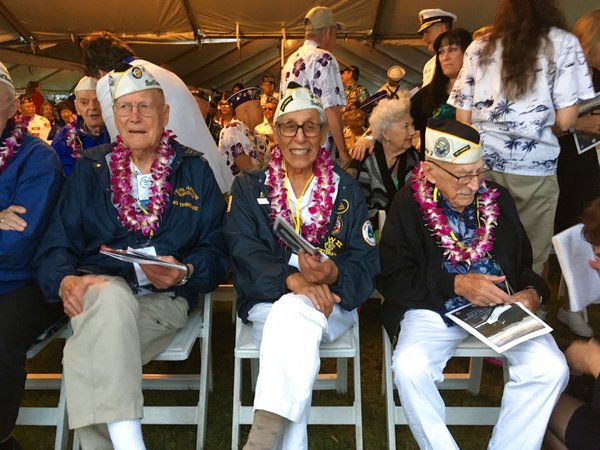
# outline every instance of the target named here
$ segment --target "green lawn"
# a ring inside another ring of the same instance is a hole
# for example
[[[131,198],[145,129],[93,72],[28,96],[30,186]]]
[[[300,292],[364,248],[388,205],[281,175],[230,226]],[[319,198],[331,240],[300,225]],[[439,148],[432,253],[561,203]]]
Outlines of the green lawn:
[[[209,397],[206,449],[229,449],[231,440],[231,415],[233,372],[233,343],[234,327],[231,322],[231,305],[223,302],[215,302],[212,340],[214,376],[214,388]],[[384,398],[381,391],[382,349],[381,329],[377,321],[378,301],[371,298],[361,310],[361,351],[364,449],[387,449]],[[457,391],[443,392],[448,405],[470,404],[484,406],[497,405],[501,396],[502,382],[502,369],[486,363],[484,367],[483,381],[480,395],[475,397],[465,392]],[[144,435],[148,449],[173,450],[193,449],[195,441],[195,428],[187,426],[144,426]],[[310,426],[309,431],[310,449],[354,449],[354,428],[347,426]],[[53,448],[54,429],[46,427],[17,427],[15,435],[25,450],[45,450]],[[484,449],[491,434],[491,427],[450,427],[462,450],[475,450]],[[549,305],[548,323],[555,328],[555,336],[562,349],[576,337],[554,319],[558,303],[556,295],[559,272],[557,265],[553,262],[550,274],[554,295]],[[56,341],[35,358],[28,363],[28,370],[38,372],[59,372],[62,341]],[[145,393],[146,404],[160,404],[165,401],[170,403],[193,404],[196,392],[173,392],[156,391]],[[149,373],[159,372],[168,364],[171,370],[183,373],[199,370],[199,359],[195,351],[193,357],[182,363],[152,363],[144,369]],[[28,405],[52,405],[57,399],[56,393],[28,391],[24,403]],[[407,427],[397,426],[396,431],[398,449],[418,449]],[[333,392],[315,392],[313,401],[317,403],[326,400],[349,404],[352,395],[338,396]],[[600,330],[600,306],[591,307],[590,321],[596,330]],[[453,369],[466,366],[466,360],[452,360],[451,364]],[[249,387],[245,393],[245,402],[251,403],[251,395]],[[243,442],[249,428],[244,427],[241,438]]]

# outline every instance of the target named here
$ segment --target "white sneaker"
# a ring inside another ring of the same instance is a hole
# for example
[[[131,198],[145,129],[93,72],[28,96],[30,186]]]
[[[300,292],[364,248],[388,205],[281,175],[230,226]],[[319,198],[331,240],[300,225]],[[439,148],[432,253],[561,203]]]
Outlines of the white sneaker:
[[[585,337],[594,337],[594,332],[587,322],[585,322],[581,313],[579,312],[568,311],[561,307],[558,307],[557,319],[564,324],[574,333],[580,336]]]

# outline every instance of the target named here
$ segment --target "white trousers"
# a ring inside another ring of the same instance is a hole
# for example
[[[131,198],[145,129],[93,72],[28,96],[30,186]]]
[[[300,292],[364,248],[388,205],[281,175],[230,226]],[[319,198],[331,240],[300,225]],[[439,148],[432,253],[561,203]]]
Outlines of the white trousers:
[[[445,405],[435,383],[443,381],[443,369],[456,348],[468,333],[458,326],[448,327],[439,314],[428,310],[408,310],[403,318],[397,345],[394,351],[392,363],[394,379],[411,431],[421,449],[449,450],[458,448],[445,423]],[[505,385],[498,422],[494,428],[488,449],[517,450],[538,450],[541,446],[549,417],[560,394],[566,386],[568,379],[568,368],[563,355],[550,335],[545,335],[520,344],[504,353],[507,359],[510,379]]]
[[[290,421],[284,430],[276,448],[288,450],[307,449],[307,422],[309,417],[313,386],[320,368],[319,346],[321,341],[332,342],[346,332],[358,319],[356,310],[349,312],[336,305],[328,319],[315,308],[305,295],[287,294],[274,303],[261,303],[254,306],[249,312],[249,319],[253,325],[253,335],[260,348],[260,367],[257,382],[254,404],[255,410],[265,410],[281,416]]]

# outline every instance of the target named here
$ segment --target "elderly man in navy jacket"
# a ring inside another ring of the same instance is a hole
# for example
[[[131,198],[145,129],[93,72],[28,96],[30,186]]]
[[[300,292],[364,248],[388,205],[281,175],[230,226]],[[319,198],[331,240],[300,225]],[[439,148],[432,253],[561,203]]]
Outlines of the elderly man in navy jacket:
[[[68,182],[37,255],[38,279],[46,296],[62,303],[71,320],[73,332],[65,347],[63,360],[69,425],[77,430],[83,448],[144,449],[140,421],[143,411],[141,384],[142,365],[164,350],[177,332],[186,323],[188,312],[195,308],[198,293],[210,292],[222,279],[228,266],[221,226],[225,208],[224,201],[209,165],[200,154],[178,143],[170,131],[164,129],[168,121],[169,109],[160,85],[147,68],[126,66],[110,74],[115,120],[119,135],[116,142],[87,150]],[[147,264],[137,266],[100,254],[102,246],[120,249],[132,248],[159,256],[163,261],[181,264],[184,270]]]

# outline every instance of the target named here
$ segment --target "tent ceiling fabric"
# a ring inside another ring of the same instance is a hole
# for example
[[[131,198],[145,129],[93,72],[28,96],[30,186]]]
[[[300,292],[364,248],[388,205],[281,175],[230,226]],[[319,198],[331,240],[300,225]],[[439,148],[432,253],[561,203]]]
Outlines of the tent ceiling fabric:
[[[29,80],[41,80],[45,91],[69,92],[82,75],[81,57],[78,45],[79,39],[92,31],[103,30],[114,32],[131,45],[138,56],[159,64],[165,64],[189,84],[214,90],[228,90],[233,83],[259,84],[264,73],[279,75],[281,46],[284,41],[286,58],[302,43],[304,15],[316,2],[304,0],[289,2],[271,0],[231,0],[224,2],[209,0],[148,0],[140,1],[104,0],[100,2],[83,2],[79,0],[0,0],[0,60],[8,66],[17,88],[23,88]],[[420,2],[401,0],[323,0],[318,3],[332,8],[338,21],[343,23],[344,27],[334,52],[341,66],[355,64],[361,69],[361,81],[372,93],[385,82],[387,67],[399,63],[408,71],[402,85],[409,89],[420,83],[422,66],[430,57],[416,33],[418,11],[425,8],[438,7],[455,13],[459,17],[455,25],[472,31],[492,21],[498,0],[479,2],[443,0]],[[597,0],[560,1],[571,26],[585,11],[598,7]],[[206,43],[216,39],[225,39],[229,42]],[[19,36],[25,29],[31,36]],[[238,48],[235,38],[240,38]],[[287,40],[282,41],[284,31]]]

